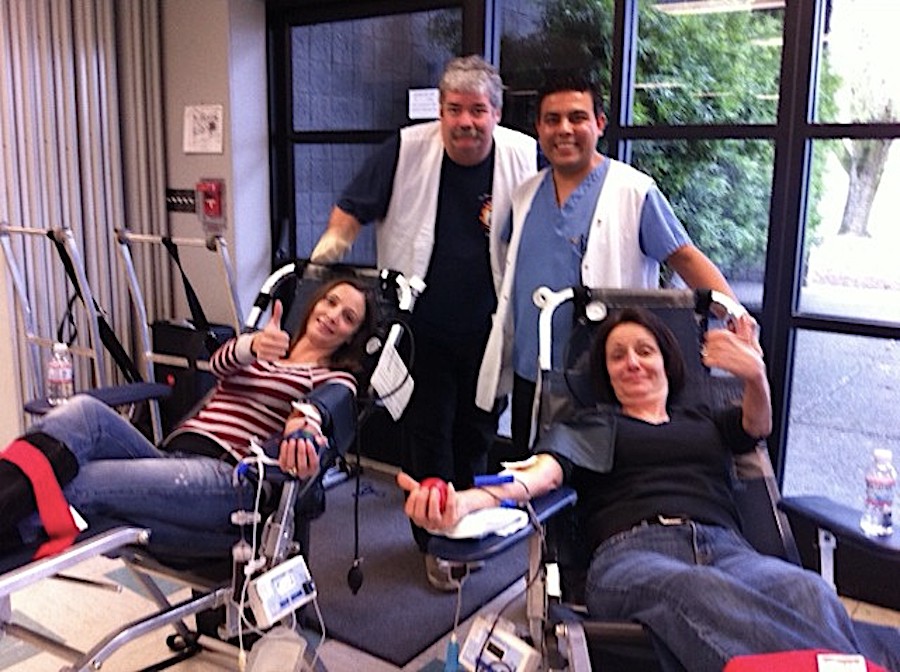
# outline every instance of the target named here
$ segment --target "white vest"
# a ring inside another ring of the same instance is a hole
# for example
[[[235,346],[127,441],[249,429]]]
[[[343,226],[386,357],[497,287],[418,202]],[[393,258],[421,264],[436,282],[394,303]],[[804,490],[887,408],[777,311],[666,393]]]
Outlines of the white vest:
[[[439,120],[407,127],[400,131],[400,147],[390,203],[384,219],[377,224],[376,233],[378,267],[401,271],[408,277],[425,278],[433,249],[441,168],[444,151]],[[489,240],[492,272],[496,290],[499,291],[505,246],[500,239],[501,230],[509,214],[513,189],[536,172],[537,153],[535,140],[524,134],[497,125],[493,135],[495,149],[492,191],[492,223]]]
[[[583,286],[595,288],[656,288],[659,283],[659,263],[641,252],[639,240],[641,212],[648,191],[653,183],[652,178],[624,163],[606,158],[610,163],[595,209],[581,266],[581,278]],[[498,304],[480,371],[475,403],[484,410],[491,410],[497,397],[509,393],[512,388],[513,321],[511,296],[521,235],[536,192],[550,169],[545,169],[519,187],[513,195],[513,231],[506,257],[503,279],[498,296]],[[540,263],[540,259],[530,259],[522,263]]]

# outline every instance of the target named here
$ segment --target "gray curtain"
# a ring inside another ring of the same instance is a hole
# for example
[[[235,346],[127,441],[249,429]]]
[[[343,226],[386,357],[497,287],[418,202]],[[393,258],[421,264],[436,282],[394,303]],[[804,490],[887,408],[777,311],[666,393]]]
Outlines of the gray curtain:
[[[26,233],[49,229],[69,229],[82,257],[90,288],[126,349],[133,352],[133,321],[127,287],[113,233],[122,227],[143,233],[165,234],[166,223],[158,0],[4,0],[0,5],[0,220],[9,227],[9,245],[21,270],[37,333],[53,340],[71,291],[58,257],[45,237]],[[169,314],[170,278],[158,275],[169,266],[149,257],[154,250],[134,250],[142,287],[155,291],[146,298],[150,314]],[[11,317],[16,321],[13,365],[19,369],[23,398],[29,397],[29,378],[42,374],[27,369],[28,347],[23,336],[20,302],[10,300]],[[93,363],[86,355],[76,358],[78,386],[91,385]],[[119,381],[111,359],[104,355],[99,364],[109,381]],[[78,313],[78,343],[90,346],[84,314]]]

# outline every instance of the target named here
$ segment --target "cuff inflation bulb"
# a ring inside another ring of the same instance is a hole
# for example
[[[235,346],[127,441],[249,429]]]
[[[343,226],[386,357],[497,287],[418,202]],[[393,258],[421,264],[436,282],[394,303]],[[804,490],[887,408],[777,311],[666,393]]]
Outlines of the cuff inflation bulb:
[[[363,582],[363,573],[361,567],[361,559],[357,558],[354,561],[348,573],[347,577],[348,585],[353,595],[357,594],[361,587]]]

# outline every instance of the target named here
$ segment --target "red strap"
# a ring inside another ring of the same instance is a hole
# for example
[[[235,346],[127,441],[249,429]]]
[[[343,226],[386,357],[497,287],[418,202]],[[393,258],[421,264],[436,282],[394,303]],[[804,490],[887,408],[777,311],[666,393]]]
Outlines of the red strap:
[[[35,553],[34,560],[60,552],[72,544],[79,531],[51,465],[45,454],[37,448],[23,439],[19,439],[10,444],[0,455],[0,459],[6,459],[22,470],[31,482],[40,518],[49,538]]]
[[[821,653],[830,653],[823,649],[817,649],[739,656],[732,658],[725,667],[723,672],[818,672],[817,654]],[[888,672],[885,668],[866,660],[867,672]]]

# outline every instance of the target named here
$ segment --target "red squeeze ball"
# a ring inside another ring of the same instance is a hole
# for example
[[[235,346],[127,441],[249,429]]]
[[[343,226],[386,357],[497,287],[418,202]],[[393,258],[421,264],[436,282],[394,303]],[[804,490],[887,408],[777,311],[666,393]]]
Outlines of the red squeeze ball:
[[[448,487],[445,481],[436,477],[429,477],[422,480],[419,487],[431,489],[436,488],[439,492],[439,503],[441,513],[445,510],[448,494]]]

